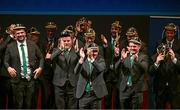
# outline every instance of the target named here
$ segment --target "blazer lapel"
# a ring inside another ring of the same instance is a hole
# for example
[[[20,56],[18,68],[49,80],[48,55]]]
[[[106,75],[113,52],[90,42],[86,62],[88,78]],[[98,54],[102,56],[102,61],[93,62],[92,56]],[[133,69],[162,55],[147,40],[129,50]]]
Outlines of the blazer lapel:
[[[32,45],[31,47],[30,43],[27,42],[29,41],[26,41],[28,54],[28,58],[30,59],[31,57],[31,53],[32,53],[31,49]]]
[[[88,70],[90,70],[89,65],[89,63],[87,59],[86,59],[83,66],[84,66],[84,70],[85,70],[87,74],[86,73],[87,77],[90,71]]]
[[[175,38],[174,41],[172,45],[172,49],[175,51],[179,50],[177,48],[178,42]]]
[[[30,52],[31,47],[29,43],[27,42],[29,41],[26,41],[28,54],[28,58],[32,58],[30,57],[31,55],[31,50]]]
[[[129,68],[130,68],[130,55],[128,55],[124,63],[125,66]]]
[[[16,55],[19,60],[19,64],[20,62],[20,56],[18,48],[17,42],[16,42],[13,47],[15,49],[12,49],[16,51],[14,51]]]

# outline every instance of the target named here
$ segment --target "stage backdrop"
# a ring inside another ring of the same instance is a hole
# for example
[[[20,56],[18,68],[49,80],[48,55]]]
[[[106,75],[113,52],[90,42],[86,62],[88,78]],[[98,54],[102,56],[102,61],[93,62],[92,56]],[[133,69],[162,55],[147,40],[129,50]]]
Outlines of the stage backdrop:
[[[177,37],[179,36],[180,37],[179,33],[180,29],[179,31],[180,21],[180,16],[150,16],[150,22],[149,37],[149,52],[151,56],[155,50],[155,47],[158,41],[160,41],[162,39],[163,29],[164,31],[164,26],[168,24],[169,23],[174,23],[178,26],[178,30],[176,36]]]
[[[84,17],[85,17],[93,22],[92,26],[95,30],[97,39],[98,39],[100,34],[108,35],[110,32],[111,23],[115,21],[115,20],[119,20],[121,22],[122,26],[122,35],[125,35],[125,33],[129,27],[133,26],[133,27],[137,28],[138,31],[141,39],[145,42],[148,43],[149,29],[149,16],[126,16],[110,15],[89,15],[85,16],[75,15],[0,15],[0,24],[3,30],[3,32],[6,28],[8,26],[12,23],[21,23],[25,25],[26,25],[27,28],[36,27],[41,33],[41,39],[44,40],[46,34],[44,26],[45,26],[48,21],[54,21],[57,25],[58,27],[57,34],[61,34],[59,33],[68,25],[75,25],[75,23],[79,18]]]
[[[165,25],[171,22],[176,24],[179,28],[180,24],[180,16],[150,16],[130,15],[132,16],[126,15],[76,15],[21,15],[17,15],[1,14],[0,17],[0,27],[1,25],[3,31],[5,31],[7,27],[8,26],[13,23],[21,23],[26,25],[28,29],[32,27],[32,26],[37,28],[41,33],[41,37],[40,37],[43,41],[45,38],[46,33],[44,27],[48,21],[52,21],[56,22],[57,26],[58,26],[57,35],[68,25],[75,25],[75,23],[79,18],[84,17],[85,17],[93,22],[92,26],[95,30],[96,31],[97,39],[98,39],[100,34],[103,34],[108,35],[110,32],[110,27],[112,22],[116,20],[119,20],[123,26],[122,31],[122,35],[125,35],[125,33],[129,27],[133,26],[134,27],[138,30],[140,38],[146,43],[147,43],[149,53],[150,53],[151,56],[154,50],[155,50],[155,46],[158,41],[162,38],[162,33]],[[180,38],[180,34],[178,30],[177,37],[179,36]]]

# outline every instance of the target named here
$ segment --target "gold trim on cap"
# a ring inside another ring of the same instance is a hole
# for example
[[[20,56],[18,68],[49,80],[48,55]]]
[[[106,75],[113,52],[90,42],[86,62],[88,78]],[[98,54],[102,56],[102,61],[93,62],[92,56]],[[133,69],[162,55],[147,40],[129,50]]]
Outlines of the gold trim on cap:
[[[32,27],[30,28],[30,32],[28,33],[33,34],[38,34],[39,36],[40,32],[36,29],[38,28]]]
[[[26,27],[22,24],[15,24],[15,27],[14,25],[13,30],[26,29]]]
[[[117,28],[122,28],[121,24],[120,26],[120,21],[115,21],[110,25],[112,26],[119,27]]]
[[[174,23],[170,23],[166,25],[165,28],[167,30],[172,30],[177,31],[177,27]]]
[[[92,28],[89,28],[86,33],[83,34],[88,37],[89,36],[95,37],[96,33],[95,32]]]
[[[128,41],[136,44],[140,44],[141,46],[142,42],[139,37],[135,37],[131,39]]]
[[[48,22],[46,26],[44,27],[47,29],[57,29],[57,27],[55,23],[53,22]]]

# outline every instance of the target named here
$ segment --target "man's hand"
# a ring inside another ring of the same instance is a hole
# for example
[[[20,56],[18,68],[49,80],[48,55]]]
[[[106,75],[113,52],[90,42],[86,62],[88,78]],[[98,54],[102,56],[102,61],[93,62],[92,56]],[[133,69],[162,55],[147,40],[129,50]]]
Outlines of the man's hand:
[[[51,59],[51,55],[53,54],[47,53],[45,59]]]
[[[119,33],[117,31],[116,33],[116,38],[120,37],[119,36]]]
[[[85,54],[83,48],[81,48],[79,53],[81,58],[85,58]]]
[[[119,55],[119,47],[117,45],[114,49],[115,55],[119,56],[117,55]]]
[[[123,48],[121,52],[121,60],[123,60],[128,56],[126,55],[130,52],[125,50],[127,49]]]
[[[138,54],[134,54],[133,57],[134,57],[134,61],[137,62],[138,62]]]
[[[32,73],[36,74],[34,75],[34,79],[36,79],[40,76],[42,72],[42,68],[40,67],[38,68]]]
[[[81,32],[80,25],[78,21],[76,23],[76,30],[77,32]]]
[[[81,48],[79,52],[80,56],[79,62],[81,65],[84,61],[85,55],[83,48]]]
[[[171,60],[174,60],[175,58],[175,54],[173,50],[171,49],[169,49],[169,54],[171,58]]]
[[[17,73],[15,69],[11,67],[7,67],[9,68],[7,69],[11,77],[13,77],[13,78],[17,76]]]
[[[163,59],[164,61],[165,55],[161,53],[159,54],[158,55],[156,59],[156,63],[155,61],[156,64],[160,64],[160,63]]]
[[[64,43],[61,38],[58,40],[58,44],[60,44],[58,46],[60,50],[63,50],[64,48]]]
[[[102,34],[100,35],[102,43],[105,45],[107,45],[107,41],[106,37]]]

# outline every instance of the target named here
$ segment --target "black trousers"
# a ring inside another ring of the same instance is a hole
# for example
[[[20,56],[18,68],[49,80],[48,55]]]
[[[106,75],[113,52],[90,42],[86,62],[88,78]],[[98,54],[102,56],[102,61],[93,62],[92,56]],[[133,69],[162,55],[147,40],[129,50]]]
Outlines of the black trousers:
[[[117,83],[116,80],[115,71],[110,69],[104,74],[104,78],[106,82],[106,86],[108,90],[108,95],[105,96],[105,108],[107,109],[116,108],[114,109],[119,109],[119,99],[118,97],[116,83]],[[114,100],[112,100],[113,98],[111,97],[114,97]],[[114,102],[114,104],[111,103]],[[113,105],[115,106],[112,106]]]
[[[143,101],[143,92],[135,92],[133,89],[133,87],[126,87],[126,90],[122,92],[123,91],[121,91],[119,96],[121,109],[141,109],[141,105]]]
[[[159,109],[165,109],[168,103],[170,105],[171,109],[180,109],[180,93],[178,93],[174,94],[171,89],[172,88],[169,88],[168,86],[162,91],[159,91],[159,93],[161,92],[161,94],[157,94],[156,95],[156,108]]]
[[[101,107],[101,99],[97,98],[94,92],[92,91],[90,92],[84,92],[83,96],[81,96],[83,97],[79,99],[79,109],[100,109]]]
[[[35,82],[32,78],[29,82],[27,79],[19,79],[21,80],[17,83],[11,83],[12,87],[13,99],[13,107],[16,109],[30,109],[34,107],[32,107],[33,103],[32,102],[34,98],[34,95],[33,97],[35,90]]]
[[[75,87],[72,86],[69,81],[66,81],[65,85],[61,87],[59,86],[54,85],[55,91],[55,100],[56,108],[59,109],[76,109],[77,107],[77,101],[75,97]]]
[[[38,105],[37,106],[38,101],[38,97],[40,89],[40,85],[38,80],[35,80],[35,90],[33,95],[32,108],[35,109],[36,109]]]
[[[13,101],[12,97],[12,93],[11,89],[10,78],[5,76],[0,76],[0,109],[12,109],[13,108],[12,105],[12,99]]]
[[[55,104],[53,103],[55,103],[54,99],[55,101],[54,96],[54,87],[52,83],[52,81],[49,77],[48,79],[48,75],[41,74],[43,75],[41,76],[40,77],[38,81],[39,85],[40,85],[42,97],[41,99],[42,107],[40,108],[45,109],[55,109]]]

